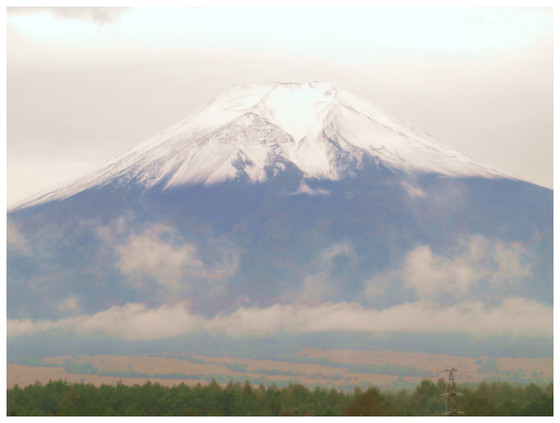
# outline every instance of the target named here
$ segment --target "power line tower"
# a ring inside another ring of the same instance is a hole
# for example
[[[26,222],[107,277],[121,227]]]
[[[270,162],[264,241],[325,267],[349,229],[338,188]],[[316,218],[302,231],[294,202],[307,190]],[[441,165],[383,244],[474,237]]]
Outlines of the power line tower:
[[[458,371],[454,368],[444,370],[449,373],[448,380],[448,391],[445,395],[447,396],[447,410],[445,414],[450,416],[463,414],[463,412],[459,411],[458,408],[457,394],[453,371],[454,372]]]

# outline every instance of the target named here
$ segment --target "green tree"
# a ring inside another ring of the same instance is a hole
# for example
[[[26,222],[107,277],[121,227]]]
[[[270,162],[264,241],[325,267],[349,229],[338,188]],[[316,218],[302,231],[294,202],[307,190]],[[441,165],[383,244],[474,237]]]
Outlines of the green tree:
[[[121,383],[96,387],[91,384],[72,384],[62,381],[51,381],[45,385],[37,383],[22,388],[15,386],[7,391],[7,414],[32,416],[51,415],[195,415],[203,416],[212,415],[399,415],[438,415],[445,411],[445,398],[441,396],[447,385],[440,380],[436,383],[425,379],[411,393],[404,389],[396,392],[382,392],[374,386],[364,391],[357,386],[351,394],[316,386],[312,390],[297,382],[281,388],[274,384],[267,388],[262,384],[255,388],[247,381],[243,384],[231,381],[223,388],[214,380],[204,387],[199,383],[193,387],[182,384],[171,387],[164,387],[157,383],[148,382],[143,385],[126,386]],[[458,407],[468,415],[526,415],[530,416],[553,415],[553,383],[543,387],[534,384],[515,386],[502,382],[482,382],[471,387],[459,387],[462,397]]]
[[[243,385],[241,389],[241,396],[240,401],[242,405],[242,409],[241,411],[242,415],[258,415],[259,412],[258,407],[258,399],[256,393],[251,384],[247,379]]]
[[[440,415],[444,413],[446,409],[446,405],[445,398],[442,396],[445,392],[441,390],[443,385],[437,385],[429,379],[423,379],[416,388],[411,401],[410,407],[412,415]]]
[[[375,387],[370,387],[365,393],[358,393],[356,398],[346,407],[345,415],[354,416],[381,416],[386,415],[386,410],[383,408],[382,403],[383,402],[381,393],[379,389]]]
[[[242,397],[241,388],[239,383],[233,383],[231,380],[227,385],[222,391],[219,398],[220,409],[219,413],[220,415],[231,416],[243,415],[244,411],[242,406],[241,397]]]
[[[536,398],[532,400],[526,405],[521,409],[520,415],[529,416],[553,416],[553,396],[545,392],[543,392]]]

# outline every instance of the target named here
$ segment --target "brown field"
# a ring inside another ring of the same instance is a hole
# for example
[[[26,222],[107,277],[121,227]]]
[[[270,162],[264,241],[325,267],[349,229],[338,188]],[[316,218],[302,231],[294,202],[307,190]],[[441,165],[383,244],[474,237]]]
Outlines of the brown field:
[[[182,382],[189,385],[194,385],[197,383],[206,384],[210,381],[203,381],[186,379],[178,381],[171,379],[140,377],[131,378],[93,375],[87,374],[71,374],[66,372],[64,368],[59,368],[31,366],[9,363],[7,369],[7,378],[8,388],[12,388],[16,384],[21,387],[32,384],[38,381],[44,384],[52,380],[65,380],[71,383],[90,383],[96,386],[115,384],[118,382],[131,386],[135,384],[142,385],[149,380],[153,383],[158,383],[165,386],[172,386]]]
[[[477,382],[500,374],[505,371],[518,372],[520,376],[530,380],[534,371],[544,380],[553,380],[553,358],[496,358],[496,371],[479,372],[480,365],[477,361],[487,362],[488,357],[477,358],[449,355],[384,351],[332,350],[303,350],[301,355],[305,354],[309,357],[317,357],[326,358],[332,361],[368,365],[372,365],[381,363],[407,367],[436,374],[440,377],[446,377],[445,370],[452,367],[459,370],[456,375],[457,380],[464,382]]]
[[[311,363],[295,363],[272,360],[258,360],[245,358],[217,357],[190,355],[188,360],[170,357],[103,355],[91,356],[87,355],[51,357],[43,360],[45,364],[60,367],[32,366],[7,363],[7,388],[17,385],[21,387],[36,382],[46,383],[50,380],[66,380],[70,382],[91,383],[98,386],[102,384],[113,384],[119,381],[126,385],[143,384],[148,380],[168,386],[184,383],[190,385],[205,384],[215,377],[221,384],[232,378],[237,380],[266,378],[266,382],[280,384],[292,381],[311,386],[324,384],[339,387],[369,384],[388,389],[395,385],[416,384],[425,377],[418,372],[429,372],[431,380],[446,377],[445,369],[452,367],[458,369],[456,379],[458,383],[475,382],[491,378],[498,378],[506,372],[512,372],[528,382],[537,375],[539,380],[549,381],[553,378],[552,359],[514,358],[497,358],[493,369],[483,373],[479,371],[480,365],[475,358],[447,355],[382,351],[336,350],[323,350],[307,349],[300,352],[301,357],[330,360],[327,364]],[[96,370],[92,373],[121,373],[116,375],[68,373],[63,366],[69,362],[80,365],[89,364]],[[371,366],[366,373],[346,368],[327,365],[331,363],[341,363],[357,366]],[[188,376],[184,378],[171,378],[163,376],[175,373]],[[389,368],[400,369],[402,374],[387,374]],[[126,372],[136,372],[136,377],[127,377]],[[407,369],[411,371],[414,376],[406,375]],[[226,365],[238,366],[232,369]],[[273,374],[284,372],[289,374]]]

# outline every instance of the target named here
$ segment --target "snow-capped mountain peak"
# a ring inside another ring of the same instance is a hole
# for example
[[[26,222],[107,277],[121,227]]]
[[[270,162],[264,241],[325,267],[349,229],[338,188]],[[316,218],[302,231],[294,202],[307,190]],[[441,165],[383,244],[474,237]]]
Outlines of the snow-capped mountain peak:
[[[306,179],[338,180],[354,168],[359,168],[367,158],[376,160],[389,168],[408,173],[436,173],[449,176],[509,177],[437,143],[428,135],[397,119],[373,105],[329,83],[316,81],[307,84],[293,83],[276,83],[233,87],[220,95],[198,111],[141,144],[126,154],[110,162],[98,171],[84,177],[73,183],[48,192],[16,206],[20,208],[56,199],[63,199],[89,188],[113,183],[126,184],[133,180],[147,189],[161,183],[167,188],[188,184],[214,184],[243,175],[252,182],[257,183],[267,180],[267,169],[289,162],[301,170]]]

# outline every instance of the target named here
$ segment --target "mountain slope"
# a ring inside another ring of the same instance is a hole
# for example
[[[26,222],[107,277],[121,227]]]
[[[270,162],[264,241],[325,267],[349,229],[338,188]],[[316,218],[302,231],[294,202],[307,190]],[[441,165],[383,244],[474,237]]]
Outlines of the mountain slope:
[[[306,339],[309,333],[336,331],[349,333],[408,332],[414,342],[425,334],[460,337],[459,332],[496,336],[544,334],[545,354],[549,354],[552,301],[552,191],[500,173],[439,145],[428,136],[342,90],[325,83],[252,85],[229,90],[189,117],[80,180],[24,202],[8,212],[7,292],[9,321],[18,334],[37,334],[36,344],[59,330],[129,339],[153,339],[208,331],[212,340],[215,332],[274,336],[288,329]],[[23,337],[20,345],[33,350],[35,344]],[[220,353],[219,337],[213,353]],[[495,338],[487,341],[491,352]]]
[[[305,179],[338,180],[362,167],[365,161],[374,159],[388,168],[409,173],[436,173],[448,176],[508,177],[506,175],[472,160],[437,143],[430,137],[347,92],[327,83],[314,82],[309,84],[276,84],[236,87],[224,93],[198,112],[182,120],[101,169],[74,183],[16,205],[14,209],[68,197],[89,188],[115,183],[122,185],[132,181],[146,189],[162,184],[164,189],[184,185],[201,183],[207,186],[242,176],[247,180],[256,183],[264,181],[290,163],[303,172]]]

